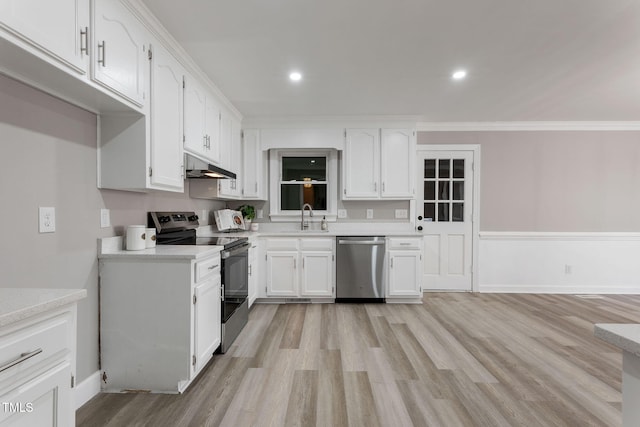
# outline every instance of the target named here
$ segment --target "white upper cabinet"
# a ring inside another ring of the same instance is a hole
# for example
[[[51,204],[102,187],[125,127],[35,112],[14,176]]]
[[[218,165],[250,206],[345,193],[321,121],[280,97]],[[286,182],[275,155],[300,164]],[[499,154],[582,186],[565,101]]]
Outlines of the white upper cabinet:
[[[218,193],[217,197],[228,199],[238,199],[241,195],[241,169],[242,165],[241,136],[241,129],[240,122],[229,114],[223,112],[221,115],[220,127],[221,141],[221,163],[222,167],[238,175],[236,179],[226,179],[218,180]]]
[[[39,52],[80,74],[85,74],[87,67],[89,33],[89,0],[62,0],[52,1],[30,0],[1,0],[0,5],[0,27],[8,33],[26,42]]]
[[[151,63],[151,93],[150,118],[151,122],[150,147],[151,154],[150,175],[150,188],[182,192],[184,188],[183,163],[183,88],[184,70],[178,61],[164,48],[157,42],[152,46]]]
[[[145,76],[144,69],[147,58],[145,32],[139,22],[119,0],[93,0],[93,24],[91,77],[94,81],[124,97],[139,106],[144,105],[145,89]]]
[[[380,148],[379,129],[350,129],[346,131],[346,137],[344,155],[342,160],[343,168],[343,199],[366,199],[377,198],[379,194]]]
[[[414,174],[413,169],[415,153],[415,149],[414,134],[412,130],[402,129],[382,129],[381,132],[381,198],[412,198],[414,195]]]
[[[184,94],[184,120],[185,124],[184,145],[184,150],[205,160],[216,164],[220,162],[220,108],[217,103],[211,95],[191,77],[187,77],[185,81]]]
[[[348,129],[346,133],[345,148],[342,163],[342,200],[406,199],[414,198],[413,169],[413,158],[415,151],[415,135],[412,130],[402,129]]]
[[[242,190],[241,194],[243,199],[251,199],[266,200],[265,187],[267,179],[264,175],[266,159],[265,158],[265,152],[261,150],[260,143],[260,134],[259,130],[253,129],[242,130]]]

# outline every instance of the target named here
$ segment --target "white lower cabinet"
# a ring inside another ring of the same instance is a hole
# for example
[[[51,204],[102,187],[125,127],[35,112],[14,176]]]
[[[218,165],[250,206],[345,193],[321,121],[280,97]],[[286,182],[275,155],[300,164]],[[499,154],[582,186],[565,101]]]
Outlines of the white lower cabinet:
[[[75,381],[76,315],[76,304],[14,324],[0,328],[0,401],[2,405],[0,412],[0,426],[75,426],[75,412],[71,391]]]
[[[258,250],[258,243],[256,239],[250,238],[250,246],[248,252],[248,303],[250,308],[255,301],[258,296],[259,277]]]
[[[220,254],[197,259],[164,259],[135,260],[123,258],[100,259],[101,351],[103,391],[118,392],[125,390],[138,390],[169,393],[182,393],[212,357],[221,342],[221,306]]]
[[[265,290],[267,297],[283,297],[294,298],[298,297],[313,298],[335,298],[335,239],[315,238],[289,239],[271,238],[264,241],[266,252],[265,256],[267,273]]]
[[[422,242],[420,238],[387,238],[387,264],[388,268],[387,281],[387,298],[405,298],[422,297],[422,274],[421,270],[422,264]]]

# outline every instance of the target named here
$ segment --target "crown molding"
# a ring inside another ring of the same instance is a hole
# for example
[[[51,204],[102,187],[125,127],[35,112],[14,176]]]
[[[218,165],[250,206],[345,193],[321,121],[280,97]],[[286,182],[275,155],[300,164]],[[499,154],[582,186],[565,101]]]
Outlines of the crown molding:
[[[263,116],[245,117],[243,121],[243,128],[255,127],[256,128],[274,128],[278,129],[287,128],[370,128],[414,128],[419,118],[416,116],[396,116],[372,115],[366,116],[362,115],[344,116],[337,115],[335,116]]]
[[[593,121],[524,121],[520,122],[418,122],[415,130],[427,132],[444,131],[450,132],[453,131],[635,131],[640,130],[640,121],[603,121],[599,122]]]

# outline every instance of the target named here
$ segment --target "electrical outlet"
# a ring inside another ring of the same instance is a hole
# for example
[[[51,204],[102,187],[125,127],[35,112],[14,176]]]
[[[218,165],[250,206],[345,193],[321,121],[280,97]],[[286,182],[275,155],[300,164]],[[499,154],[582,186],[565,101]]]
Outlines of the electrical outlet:
[[[209,222],[209,211],[206,209],[202,209],[200,212],[199,219],[199,223],[202,225],[207,225]]]
[[[110,210],[108,209],[101,209],[100,214],[100,222],[101,228],[107,228],[111,226],[110,217]]]
[[[366,212],[366,218],[369,219],[373,219],[373,209],[367,209]]]
[[[39,207],[39,233],[50,233],[55,232],[55,207]]]
[[[395,218],[398,219],[404,219],[408,218],[408,213],[406,209],[396,209],[395,212]]]
[[[262,219],[263,217],[263,209],[257,209],[256,215],[258,219]]]
[[[347,218],[347,210],[345,209],[338,209],[338,218],[343,218],[341,219]]]
[[[567,275],[571,275],[572,273],[572,265],[570,265],[566,264],[565,267],[565,274]]]

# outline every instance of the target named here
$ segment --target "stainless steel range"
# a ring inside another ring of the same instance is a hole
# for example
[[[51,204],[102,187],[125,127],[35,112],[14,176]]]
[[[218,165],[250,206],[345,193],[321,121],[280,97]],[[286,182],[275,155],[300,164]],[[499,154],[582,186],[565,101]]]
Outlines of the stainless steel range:
[[[196,237],[196,229],[199,225],[198,216],[193,212],[148,212],[148,227],[156,227],[156,234],[157,244],[190,245],[212,245],[223,246],[221,253],[221,277],[223,296],[221,307],[222,317],[222,342],[220,350],[222,354],[226,352],[248,321],[248,250],[250,246],[246,237],[237,237],[232,235],[221,237]]]

